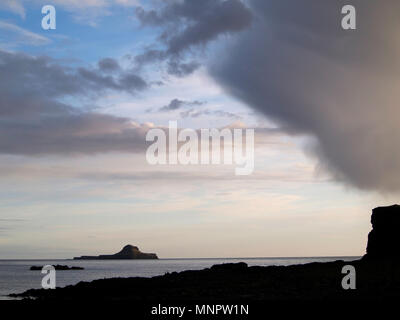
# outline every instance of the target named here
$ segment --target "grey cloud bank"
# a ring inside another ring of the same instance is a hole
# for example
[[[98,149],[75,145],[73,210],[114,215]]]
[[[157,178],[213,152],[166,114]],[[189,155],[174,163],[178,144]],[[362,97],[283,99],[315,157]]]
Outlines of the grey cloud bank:
[[[327,169],[339,180],[362,189],[395,192],[400,191],[400,150],[397,145],[400,138],[400,127],[398,121],[400,114],[398,105],[400,98],[397,82],[400,72],[400,48],[398,39],[400,2],[392,0],[382,2],[372,1],[351,1],[357,10],[357,30],[345,31],[341,29],[341,7],[347,3],[343,1],[329,1],[307,0],[295,1],[250,0],[249,4],[254,16],[253,26],[239,36],[229,48],[224,49],[228,54],[212,63],[210,71],[216,80],[231,94],[274,120],[290,134],[305,134],[316,138],[311,152],[319,158],[321,166]]]
[[[130,119],[92,112],[83,111],[63,102],[63,98],[97,95],[104,91],[111,90],[134,94],[147,88],[146,82],[138,76],[128,71],[117,68],[117,63],[111,59],[99,61],[99,69],[90,69],[82,68],[75,70],[58,64],[49,57],[33,57],[25,54],[0,51],[0,154],[22,154],[26,155],[45,154],[95,153],[117,151],[125,151],[129,152],[143,150],[145,145],[144,138],[147,127],[135,124]],[[104,73],[100,70],[115,71],[115,75],[111,76]]]

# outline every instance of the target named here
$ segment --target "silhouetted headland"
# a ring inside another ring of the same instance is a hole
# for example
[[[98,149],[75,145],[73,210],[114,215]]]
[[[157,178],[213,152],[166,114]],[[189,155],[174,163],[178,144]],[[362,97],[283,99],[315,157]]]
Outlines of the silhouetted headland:
[[[391,259],[400,260],[400,239],[399,235],[400,229],[400,206],[396,204],[388,207],[378,207],[374,209],[371,218],[372,229],[368,236],[368,242],[366,252],[367,252],[363,259],[368,260],[374,260]]]
[[[125,245],[121,251],[115,254],[110,255],[88,256],[74,257],[74,260],[107,260],[116,259],[114,260],[121,259],[158,259],[157,255],[154,253],[144,253],[140,251],[138,247],[130,245]]]
[[[53,290],[31,289],[21,294],[13,295],[18,297],[35,298],[39,300],[68,300],[83,301],[89,299],[96,301],[105,300],[135,301],[156,303],[174,301],[249,301],[336,301],[393,300],[397,301],[400,297],[400,267],[399,252],[400,238],[397,234],[400,228],[400,206],[381,207],[374,209],[371,220],[373,228],[368,238],[367,254],[360,260],[350,261],[338,261],[323,263],[312,263],[301,265],[261,267],[257,266],[249,267],[244,263],[216,265],[203,270],[195,271],[174,272],[150,278],[125,278],[103,279],[90,282],[81,282],[76,285]],[[344,265],[352,265],[356,271],[356,289],[345,290],[342,286],[342,281],[346,274],[341,273]]]

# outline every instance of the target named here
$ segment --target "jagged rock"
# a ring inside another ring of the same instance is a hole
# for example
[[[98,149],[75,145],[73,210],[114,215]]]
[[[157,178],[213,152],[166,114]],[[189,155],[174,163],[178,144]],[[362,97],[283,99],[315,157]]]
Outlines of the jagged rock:
[[[378,207],[372,210],[371,220],[372,228],[368,236],[367,252],[363,259],[366,260],[389,259],[393,259],[400,260],[400,238],[398,232],[400,225],[400,206],[396,204],[391,206],[383,207]]]
[[[121,259],[158,259],[157,255],[154,253],[144,253],[140,251],[138,247],[130,245],[126,245],[121,251],[115,254],[110,255],[88,256],[74,257],[74,260],[105,260],[116,259],[114,260]]]

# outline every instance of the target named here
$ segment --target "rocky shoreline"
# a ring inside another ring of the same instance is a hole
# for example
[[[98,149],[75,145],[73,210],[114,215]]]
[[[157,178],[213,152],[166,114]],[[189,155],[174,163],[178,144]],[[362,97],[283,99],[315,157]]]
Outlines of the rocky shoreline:
[[[354,301],[375,300],[381,301],[398,300],[400,296],[400,254],[399,250],[400,238],[394,231],[400,226],[400,206],[397,206],[374,208],[371,221],[373,228],[368,239],[367,253],[362,259],[349,262],[340,261],[287,266],[249,267],[244,263],[217,265],[203,270],[168,273],[164,275],[150,278],[120,278],[96,280],[91,282],[81,282],[75,285],[53,290],[32,289],[20,294],[14,294],[13,297],[33,298],[37,300],[74,301],[84,300],[141,301],[147,302],[180,301],[192,302],[197,300],[208,301],[321,301],[350,300]],[[344,265],[351,265],[355,268],[356,289],[345,290],[342,285],[342,281],[345,276],[342,272]]]
[[[212,300],[243,300],[258,301],[269,300],[274,301],[301,300],[379,300],[398,299],[400,286],[400,265],[394,261],[369,262],[359,260],[350,262],[339,261],[324,263],[311,263],[303,265],[258,267],[248,267],[245,263],[218,265],[200,271],[187,271],[150,278],[120,278],[96,280],[91,282],[81,282],[76,285],[53,290],[37,289],[29,290],[21,294],[12,295],[13,297],[34,298],[40,300],[87,300],[140,301],[179,301]],[[343,277],[342,271],[343,265],[353,265],[356,270],[356,290],[344,290],[341,285]]]

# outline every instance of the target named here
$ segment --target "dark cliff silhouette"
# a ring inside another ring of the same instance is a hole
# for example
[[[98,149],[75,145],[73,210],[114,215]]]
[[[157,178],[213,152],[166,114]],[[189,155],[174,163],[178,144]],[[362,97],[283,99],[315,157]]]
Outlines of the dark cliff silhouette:
[[[248,267],[245,263],[217,265],[203,270],[168,273],[164,275],[151,278],[121,278],[96,280],[91,282],[82,282],[76,285],[54,290],[32,289],[14,296],[21,297],[33,297],[39,300],[51,300],[55,301],[64,300],[84,301],[90,299],[96,302],[103,300],[143,302],[159,303],[172,301],[185,302],[204,300],[211,301],[237,301],[244,302],[287,301],[294,302],[317,301],[321,302],[332,301],[396,301],[400,300],[400,267],[398,247],[399,240],[396,236],[396,230],[400,230],[399,217],[399,206],[391,206],[373,209],[372,220],[373,228],[369,236],[367,253],[362,259],[353,261],[338,261],[323,263],[310,263],[302,265],[260,267],[256,266]],[[343,289],[342,282],[346,274],[342,273],[345,265],[352,265],[356,272],[356,289]]]
[[[125,245],[121,251],[115,254],[110,255],[88,256],[74,257],[74,260],[107,260],[116,259],[114,260],[123,259],[158,259],[157,255],[154,253],[144,253],[140,251],[138,247],[130,245]]]
[[[371,218],[372,229],[368,236],[368,242],[365,256],[362,258],[365,260],[374,260],[391,259],[400,260],[400,238],[398,234],[400,227],[400,206],[396,204],[391,206],[383,207],[378,207],[374,209]]]

